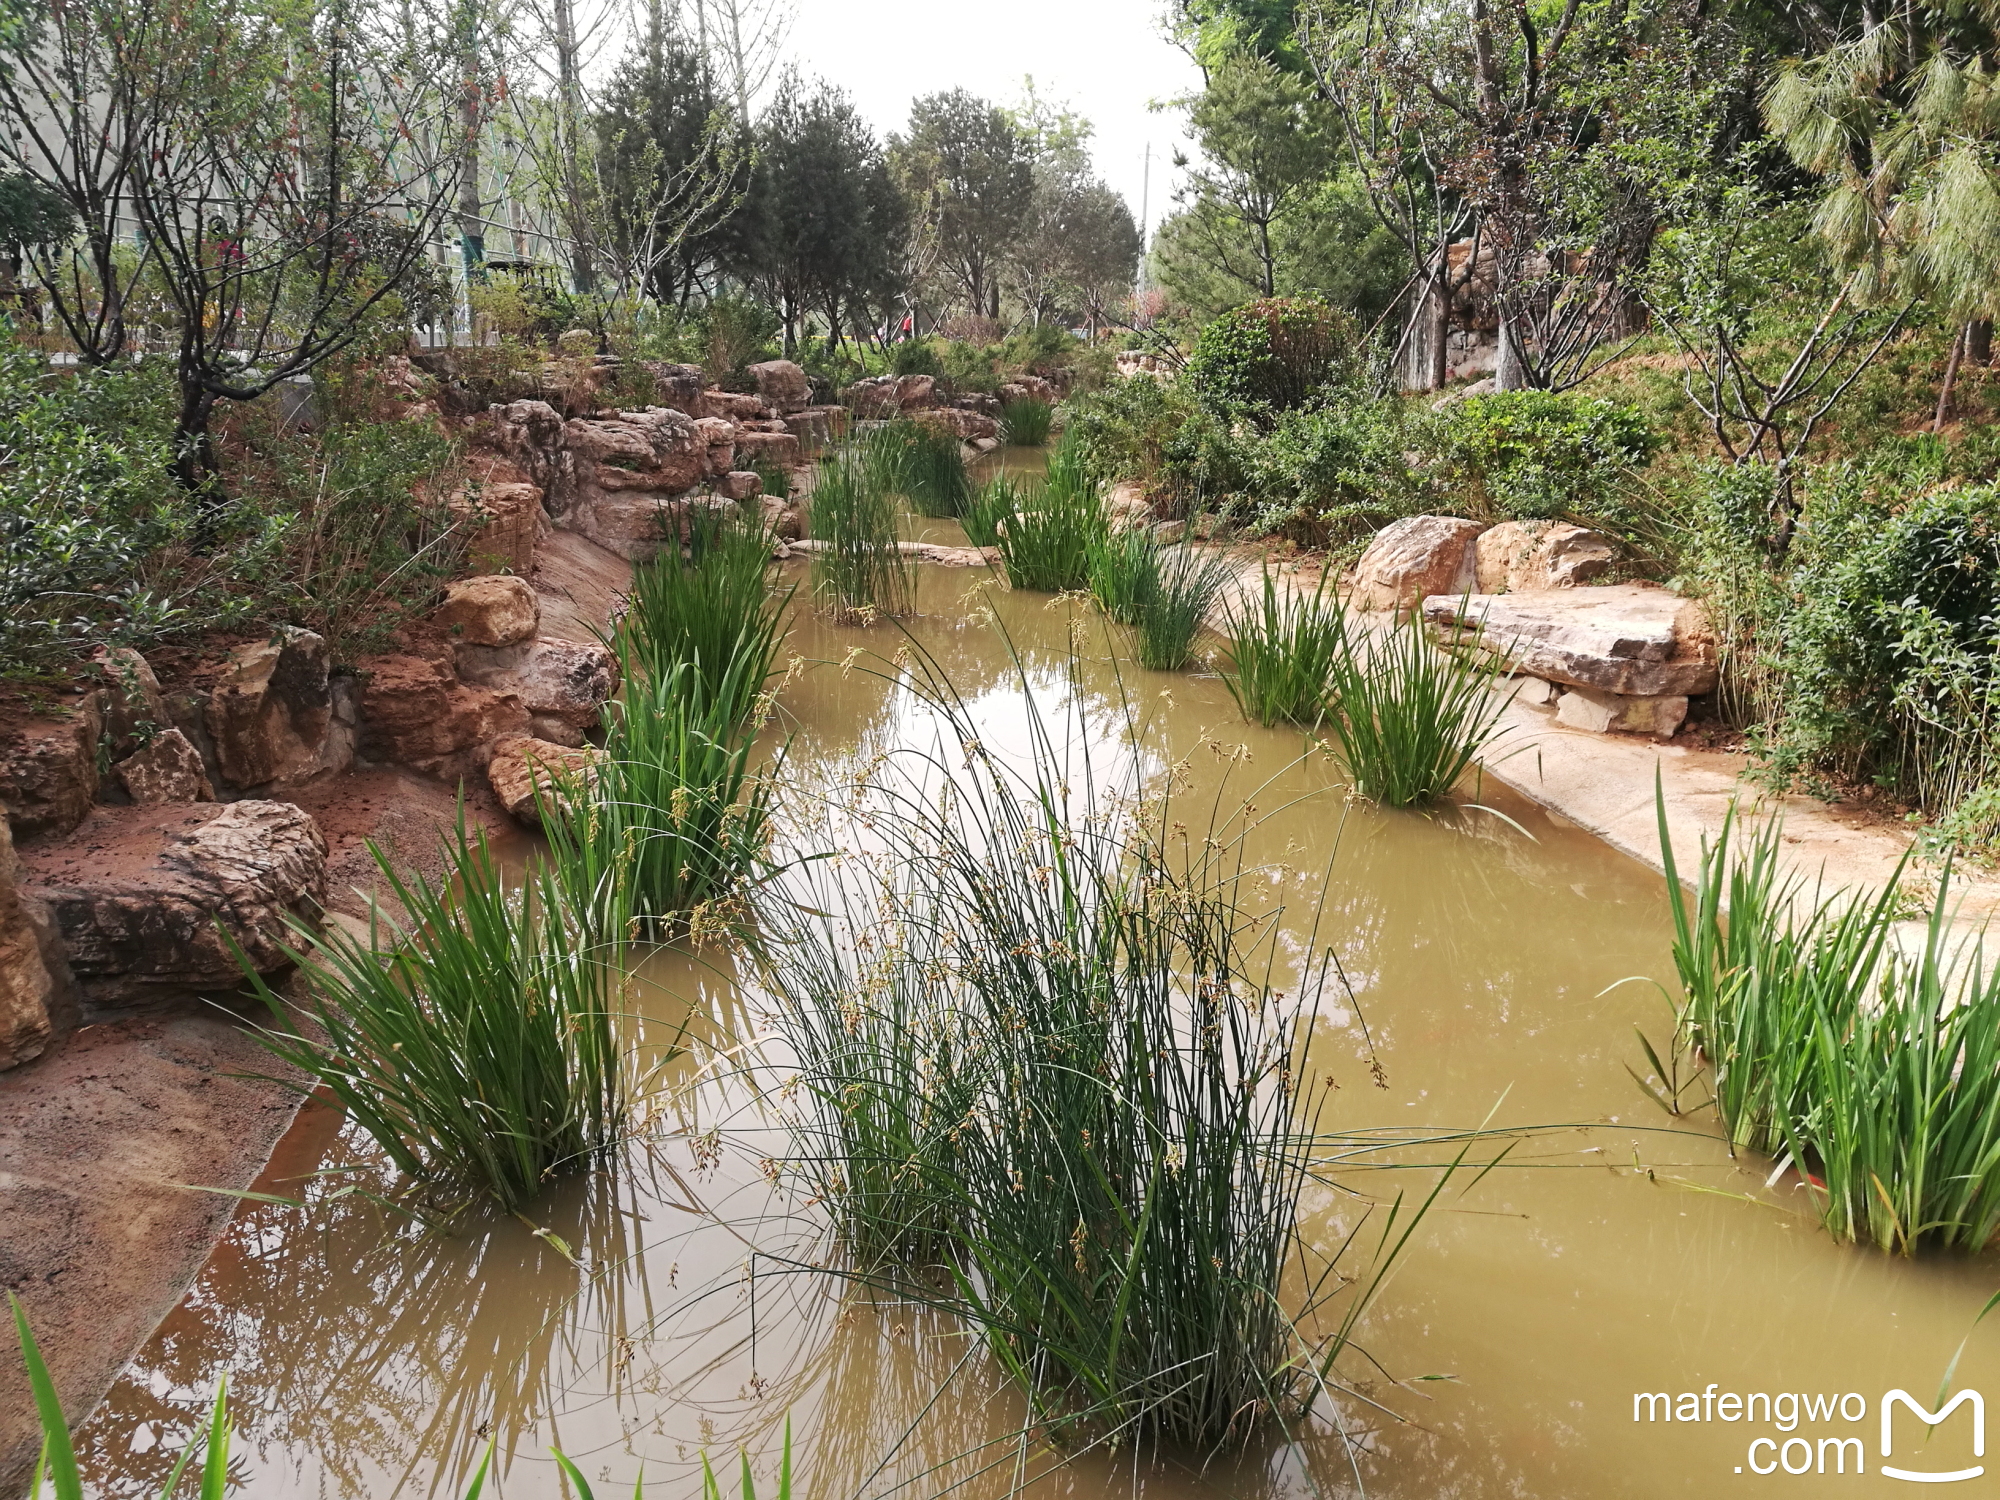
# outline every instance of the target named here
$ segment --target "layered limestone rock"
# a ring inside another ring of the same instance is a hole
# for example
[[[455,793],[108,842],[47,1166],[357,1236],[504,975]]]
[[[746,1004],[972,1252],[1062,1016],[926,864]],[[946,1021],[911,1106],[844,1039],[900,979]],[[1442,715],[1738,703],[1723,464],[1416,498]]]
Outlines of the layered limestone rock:
[[[13,834],[21,838],[61,835],[75,828],[89,814],[100,787],[97,748],[103,721],[97,693],[83,694],[62,708],[61,716],[32,719],[0,731],[0,804],[6,805]]]
[[[519,698],[529,715],[528,732],[570,746],[582,745],[585,734],[599,723],[603,706],[615,694],[619,682],[618,661],[606,646],[549,637],[501,648],[463,646],[457,653],[457,675],[464,683]]]
[[[1476,541],[1476,591],[1487,594],[1576,587],[1604,578],[1618,559],[1616,544],[1599,532],[1568,523],[1545,521],[1521,521],[1498,524],[1481,534]]]
[[[340,739],[332,733],[335,707],[325,640],[312,632],[282,627],[272,638],[237,649],[206,700],[204,722],[225,782],[236,788],[294,784],[327,770],[344,769]]]
[[[699,431],[694,419],[679,411],[658,407],[609,417],[572,420],[565,429],[576,468],[576,499],[565,524],[608,550],[637,562],[653,557],[676,526],[669,506],[709,475],[710,433]]]
[[[587,782],[602,753],[589,747],[571,747],[523,734],[504,736],[495,743],[487,772],[488,783],[509,815],[530,826],[539,825],[541,807],[548,806],[567,811],[559,786],[577,776]]]
[[[224,806],[100,808],[72,835],[21,852],[20,888],[50,911],[88,1008],[94,1012],[199,992],[235,990],[244,982],[237,952],[259,973],[272,974],[287,966],[288,917],[315,921],[323,893],[327,847],[312,816],[290,803],[248,800]]]
[[[432,622],[447,631],[456,642],[483,647],[507,647],[533,639],[540,628],[540,599],[522,577],[490,575],[462,579],[448,586],[443,603],[433,612]]]
[[[1424,616],[1432,625],[1452,631],[1483,624],[1486,649],[1508,654],[1515,671],[1568,686],[1635,697],[1689,696],[1713,691],[1718,675],[1716,638],[1700,605],[1656,586],[1625,584],[1511,594],[1431,597],[1424,601]]]
[[[1398,520],[1377,534],[1356,565],[1352,585],[1352,602],[1362,609],[1407,611],[1418,607],[1430,596],[1471,592],[1476,582],[1475,543],[1483,528],[1480,523],[1460,518],[1425,515]]]
[[[530,712],[517,693],[499,692],[460,683],[449,658],[401,654],[372,658],[363,663],[365,675],[361,696],[360,755],[377,764],[404,765],[446,779],[481,765],[484,751],[499,735],[527,730]]]

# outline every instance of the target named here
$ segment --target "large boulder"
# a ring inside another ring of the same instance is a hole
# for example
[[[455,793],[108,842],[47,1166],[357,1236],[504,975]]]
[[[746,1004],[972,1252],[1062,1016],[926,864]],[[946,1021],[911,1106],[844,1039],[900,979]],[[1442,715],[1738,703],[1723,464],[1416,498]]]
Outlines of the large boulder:
[[[1615,564],[1618,554],[1615,543],[1601,533],[1568,523],[1547,521],[1518,521],[1499,524],[1482,533],[1476,541],[1477,591],[1483,593],[1515,592],[1580,586],[1601,579]]]
[[[61,717],[29,719],[0,729],[0,802],[6,806],[13,834],[21,838],[65,834],[82,822],[97,798],[100,782],[97,748],[103,724],[98,694],[91,692],[65,706]]]
[[[799,440],[789,432],[739,431],[735,443],[736,461],[739,466],[789,470],[798,467],[803,462]]]
[[[615,694],[620,680],[615,654],[603,645],[547,637],[501,649],[472,646],[459,648],[456,667],[461,680],[492,691],[517,696],[529,711],[529,731],[570,746],[580,745],[586,732],[598,724],[604,704]]]
[[[530,722],[527,708],[519,694],[498,692],[460,683],[449,659],[412,655],[390,655],[366,660],[360,708],[361,724],[360,754],[376,764],[402,765],[447,778],[479,766],[486,748],[501,734],[524,731]]]
[[[312,816],[290,803],[247,800],[228,805],[101,808],[70,837],[21,852],[21,887],[52,913],[74,974],[91,1008],[119,1007],[194,992],[237,989],[243,981],[237,951],[261,974],[275,973],[289,963],[281,946],[291,941],[287,917],[314,920],[323,894],[327,847]]]
[[[697,436],[705,449],[704,471],[711,476],[729,473],[734,467],[734,447],[737,434],[737,424],[725,418],[706,417],[696,421]]]
[[[709,438],[687,414],[666,408],[649,408],[640,412],[620,412],[615,418],[573,419],[567,427],[577,473],[576,500],[564,524],[617,554],[638,562],[654,556],[665,534],[660,518],[667,503],[685,494],[709,474]]]
[[[102,732],[108,754],[115,759],[131,754],[159,730],[172,722],[159,681],[143,655],[130,647],[100,648],[94,661],[104,685],[99,696],[104,722]]]
[[[1352,600],[1359,608],[1404,611],[1416,608],[1429,596],[1471,592],[1476,582],[1475,541],[1484,528],[1477,522],[1455,517],[1421,515],[1397,521],[1379,532],[1359,559],[1353,576]]]
[[[563,416],[546,401],[527,399],[491,406],[467,431],[467,467],[484,484],[528,483],[541,490],[541,500],[551,515],[562,516],[573,499],[575,476]]]
[[[705,375],[700,365],[660,362],[643,362],[643,368],[651,378],[653,404],[683,412],[693,418],[699,419],[709,415],[704,397]]]
[[[490,574],[504,570],[523,574],[532,569],[536,547],[546,529],[542,489],[532,483],[487,480],[458,491],[448,500],[448,509],[459,524],[472,534],[467,544],[467,565]]]
[[[894,376],[883,376],[856,381],[841,392],[842,403],[857,419],[874,420],[893,418],[901,411],[899,379]]]
[[[0,1071],[30,1060],[42,1053],[52,1029],[51,1009],[57,993],[56,968],[47,952],[49,933],[45,912],[38,905],[24,904],[18,893],[16,860],[6,816],[0,811]]]
[[[1424,600],[1425,619],[1442,631],[1457,631],[1484,624],[1483,643],[1488,651],[1508,653],[1517,672],[1569,686],[1632,697],[1683,697],[1713,691],[1719,674],[1716,637],[1701,606],[1656,586],[1626,584],[1467,597],[1444,595]]]
[[[750,365],[747,372],[755,382],[758,396],[771,411],[781,414],[798,411],[811,403],[810,383],[804,370],[796,363],[781,359]]]
[[[495,742],[487,773],[489,785],[509,815],[531,827],[540,823],[540,807],[550,805],[567,810],[556,789],[557,781],[580,775],[587,781],[602,753],[590,747],[571,747],[521,734],[504,736]]]
[[[300,782],[324,770],[342,769],[326,756],[333,719],[333,702],[326,645],[320,635],[283,626],[269,639],[236,649],[210,693],[205,714],[206,731],[212,739],[224,781],[236,788],[247,788]]]
[[[149,742],[113,765],[113,771],[135,804],[146,806],[173,803],[214,802],[217,798],[199,750],[179,728],[170,728],[157,733]]]
[[[733,422],[760,421],[768,417],[769,411],[762,397],[754,394],[724,391],[717,388],[710,388],[704,392],[704,402],[707,415]]]
[[[920,420],[964,441],[973,441],[998,437],[998,424],[993,417],[973,410],[960,408],[941,408],[924,412]]]
[[[913,374],[900,377],[897,383],[897,403],[900,410],[907,412],[930,408],[937,404],[936,381],[933,376]]]
[[[540,626],[540,601],[525,579],[516,576],[488,575],[459,580],[448,586],[444,601],[433,614],[432,622],[447,631],[456,642],[483,647],[508,647],[534,638]]]

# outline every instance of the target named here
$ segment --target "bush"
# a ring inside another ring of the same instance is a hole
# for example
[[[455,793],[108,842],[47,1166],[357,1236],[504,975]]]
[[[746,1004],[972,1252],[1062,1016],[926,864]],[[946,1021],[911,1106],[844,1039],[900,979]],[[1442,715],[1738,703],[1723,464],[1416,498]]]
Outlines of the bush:
[[[1265,425],[1282,413],[1319,401],[1330,391],[1350,383],[1356,371],[1359,336],[1349,319],[1324,303],[1309,299],[1268,299],[1228,312],[1202,329],[1182,375],[1197,402],[1221,417],[1244,416]]]
[[[1443,482],[1463,508],[1511,519],[1552,519],[1601,508],[1613,489],[1630,471],[1648,464],[1662,442],[1634,406],[1568,393],[1509,391],[1459,400],[1440,413],[1431,440]]]
[[[890,371],[899,376],[914,375],[943,376],[944,368],[930,340],[909,340],[894,345],[891,352]]]
[[[1425,512],[1435,502],[1431,487],[1404,456],[1412,440],[1401,402],[1357,398],[1282,414],[1266,439],[1251,450],[1249,490],[1255,500],[1247,520],[1255,532],[1279,535],[1309,548],[1335,547],[1365,538],[1396,518]]]

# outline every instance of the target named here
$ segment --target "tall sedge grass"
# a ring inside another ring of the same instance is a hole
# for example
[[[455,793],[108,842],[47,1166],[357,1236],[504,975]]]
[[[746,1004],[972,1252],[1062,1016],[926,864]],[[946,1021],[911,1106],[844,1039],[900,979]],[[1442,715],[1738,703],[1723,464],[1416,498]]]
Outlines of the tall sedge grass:
[[[916,512],[927,517],[951,519],[962,517],[974,499],[974,488],[964,461],[962,444],[957,436],[927,422],[900,420],[887,424],[864,440],[884,466],[890,487],[904,495]]]
[[[1006,402],[1003,406],[1000,425],[1006,442],[1013,445],[1039,447],[1048,442],[1053,423],[1053,408],[1049,403],[1031,398],[1022,398]]]
[[[900,509],[895,496],[896,462],[881,449],[863,441],[846,446],[822,461],[808,512],[811,535],[823,545],[813,556],[812,584],[815,597],[837,617],[864,620],[907,613],[914,606],[914,567],[899,547]]]
[[[1211,609],[1235,575],[1228,558],[1185,545],[1161,547],[1148,531],[1136,528],[1119,533],[1104,532],[1091,540],[1088,553],[1090,586],[1099,603],[1112,618],[1133,628],[1138,660],[1152,670],[1179,670],[1194,658],[1193,644]]]
[[[7,1294],[42,1433],[42,1445],[32,1479],[28,1500],[42,1500],[44,1479],[50,1483],[54,1500],[83,1500],[84,1491],[74,1446],[62,1413],[59,1395],[16,1295]],[[172,1500],[192,1460],[200,1458],[199,1500],[223,1500],[231,1488],[230,1465],[235,1429],[229,1415],[226,1374],[219,1382],[199,1441],[181,1450],[157,1498]],[[584,1474],[561,1449],[551,1448],[566,1489],[579,1500],[594,1500],[594,1492]],[[791,1425],[787,1418],[775,1500],[792,1500],[794,1467]],[[464,1492],[463,1500],[479,1500],[492,1465],[494,1446],[490,1441]],[[703,1453],[703,1500],[721,1500],[722,1489]],[[742,1500],[757,1500],[747,1455],[743,1457],[739,1494]],[[643,1470],[634,1490],[635,1500],[643,1498]]]
[[[1047,477],[1038,489],[1024,489],[1005,494],[1016,508],[991,518],[995,541],[1011,587],[1027,590],[1061,592],[1089,587],[1092,550],[1101,547],[1110,527],[1101,484],[1091,472],[1077,446],[1065,440],[1050,456]]]
[[[753,695],[771,671],[784,636],[784,614],[789,594],[774,594],[768,583],[773,541],[762,527],[722,510],[693,513],[687,550],[671,547],[636,568],[618,635],[627,668],[658,676],[683,663],[692,665],[701,691],[710,696],[741,657],[749,660],[738,679],[751,682]]]
[[[1026,508],[1031,489],[1013,476],[1002,473],[993,477],[975,491],[973,499],[960,519],[969,541],[976,547],[997,547],[1006,521]]]
[[[1675,927],[1674,958],[1683,988],[1675,1047],[1693,1047],[1706,1062],[1714,1104],[1733,1147],[1765,1153],[1798,1170],[1826,1226],[1838,1238],[1908,1255],[1924,1244],[1983,1251],[2000,1231],[2000,973],[1985,968],[1981,942],[1953,942],[1949,919],[1949,871],[1941,878],[1920,942],[1899,946],[1893,933],[1903,905],[1902,871],[1877,895],[1809,891],[1800,877],[1781,874],[1782,826],[1774,822],[1744,839],[1731,812],[1714,842],[1704,841],[1691,895],[1681,883],[1660,801],[1660,833]]]
[[[1240,1437],[1267,1414],[1301,1412],[1320,1392],[1374,1281],[1349,1282],[1300,1238],[1298,1213],[1313,1172],[1321,1084],[1304,1063],[1322,962],[1309,957],[1299,984],[1267,895],[1269,872],[1246,867],[1236,833],[1181,839],[1174,808],[1094,783],[1089,757],[1050,730],[1024,691],[1032,750],[1025,768],[996,761],[964,708],[934,676],[921,689],[946,725],[939,745],[874,763],[847,808],[868,829],[865,841],[828,829],[829,846],[849,851],[759,893],[759,923],[770,938],[760,977],[775,1007],[795,1171],[830,1208],[859,1278],[965,1319],[1030,1396],[1037,1420],[1212,1447]],[[1346,1288],[1348,1317],[1317,1322]]]
[[[1347,629],[1330,678],[1333,711],[1328,724],[1357,792],[1387,807],[1410,807],[1443,798],[1502,729],[1499,722],[1512,698],[1494,690],[1495,676],[1505,662],[1479,650],[1479,631],[1460,631],[1444,649],[1434,642],[1420,619],[1413,616],[1374,636]]]
[[[1268,570],[1263,574],[1260,600],[1255,608],[1233,604],[1227,618],[1229,667],[1223,681],[1246,716],[1268,727],[1284,721],[1317,728],[1332,713],[1335,671],[1349,654],[1349,621],[1338,598],[1329,593],[1325,574],[1313,594],[1281,590]]]
[[[510,1212],[528,1203],[552,1176],[588,1165],[620,1139],[632,1090],[615,1022],[622,1003],[627,947],[612,888],[555,859],[534,865],[519,893],[512,892],[482,833],[468,833],[462,815],[444,850],[450,884],[401,875],[384,851],[369,845],[385,886],[408,915],[400,928],[374,918],[366,941],[335,925],[320,933],[295,922],[293,956],[310,996],[305,1007],[318,1033],[290,1030],[285,1003],[262,979],[251,978],[278,1020],[258,1034],[266,1048],[306,1076],[300,1092],[327,1091],[407,1176],[443,1195],[486,1195]]]
[[[701,689],[696,664],[680,663],[661,675],[628,669],[622,699],[614,705],[603,756],[586,774],[564,779],[552,801],[582,811],[565,816],[543,816],[552,859],[576,884],[610,891],[625,922],[655,938],[738,929],[745,889],[764,859],[770,835],[775,769],[753,767],[754,738],[762,723],[760,700],[762,666],[753,653],[733,659],[712,689]]]

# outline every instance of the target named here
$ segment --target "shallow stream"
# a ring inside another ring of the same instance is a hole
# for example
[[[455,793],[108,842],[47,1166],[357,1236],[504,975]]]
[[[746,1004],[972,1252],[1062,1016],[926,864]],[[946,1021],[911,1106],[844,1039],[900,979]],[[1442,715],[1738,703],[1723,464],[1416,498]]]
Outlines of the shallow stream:
[[[1334,852],[1319,935],[1334,944],[1358,1002],[1322,1012],[1313,1063],[1338,1081],[1332,1128],[1538,1128],[1474,1186],[1463,1172],[1422,1226],[1365,1325],[1346,1372],[1367,1393],[1342,1411],[1359,1457],[1327,1426],[1207,1472],[1093,1455],[1032,1485],[1034,1495],[1464,1497],[1695,1497],[1771,1481],[1862,1495],[1903,1492],[1878,1472],[1878,1399],[1899,1386],[1928,1401],[1995,1281],[1992,1260],[1895,1260],[1829,1243],[1794,1190],[1763,1185],[1768,1163],[1731,1163],[1706,1119],[1671,1120],[1626,1073],[1644,1062],[1634,1027],[1665,1041],[1668,914],[1660,877],[1488,782],[1459,806],[1425,816],[1350,804],[1336,769],[1293,734],[1246,726],[1218,678],[1112,666],[1122,642],[1088,607],[1007,592],[980,571],[925,569],[912,636],[936,657],[998,743],[1019,732],[1023,708],[997,617],[1041,696],[1059,698],[1073,640],[1090,722],[1111,738],[1121,695],[1149,722],[1141,769],[1188,759],[1197,798],[1227,784],[1269,813],[1258,852],[1316,868]],[[239,1480],[256,1498],[456,1496],[489,1436],[497,1444],[500,1495],[550,1498],[563,1492],[546,1448],[558,1444],[605,1493],[628,1494],[643,1461],[647,1495],[698,1496],[701,1451],[728,1465],[747,1443],[768,1500],[787,1413],[805,1498],[1008,1494],[1012,1449],[980,1450],[1017,1427],[1020,1403],[960,1332],[906,1312],[851,1306],[830,1279],[781,1271],[770,1257],[812,1242],[814,1213],[767,1182],[761,1163],[783,1149],[726,1068],[659,1107],[645,1148],[618,1169],[555,1192],[537,1214],[436,1234],[302,1176],[372,1156],[326,1109],[305,1111],[258,1190],[309,1198],[306,1208],[247,1203],[194,1288],[137,1358],[81,1436],[93,1495],[151,1497],[225,1371],[240,1423]],[[848,654],[894,652],[895,632],[833,626],[800,607],[791,648],[814,663],[783,694],[794,774],[805,782],[930,731],[917,698]],[[706,1052],[754,1029],[756,1002],[710,963],[667,950],[647,960],[648,1017],[635,1040],[658,1053],[686,1022],[702,1047],[666,1068],[664,1083],[691,1081]],[[1635,1392],[1707,1392],[1860,1395],[1864,1419],[1724,1421],[1635,1421]],[[1923,1447],[1914,1421],[1898,1427],[1899,1463],[1940,1471],[1968,1464],[1962,1414]],[[1956,1383],[2000,1394],[2000,1319],[1972,1336]],[[1786,1474],[1822,1438],[1859,1438],[1868,1473]],[[1310,1200],[1309,1236],[1329,1246],[1355,1222],[1360,1200],[1324,1190]],[[1424,1190],[1434,1173],[1355,1173],[1346,1185],[1377,1200]]]

